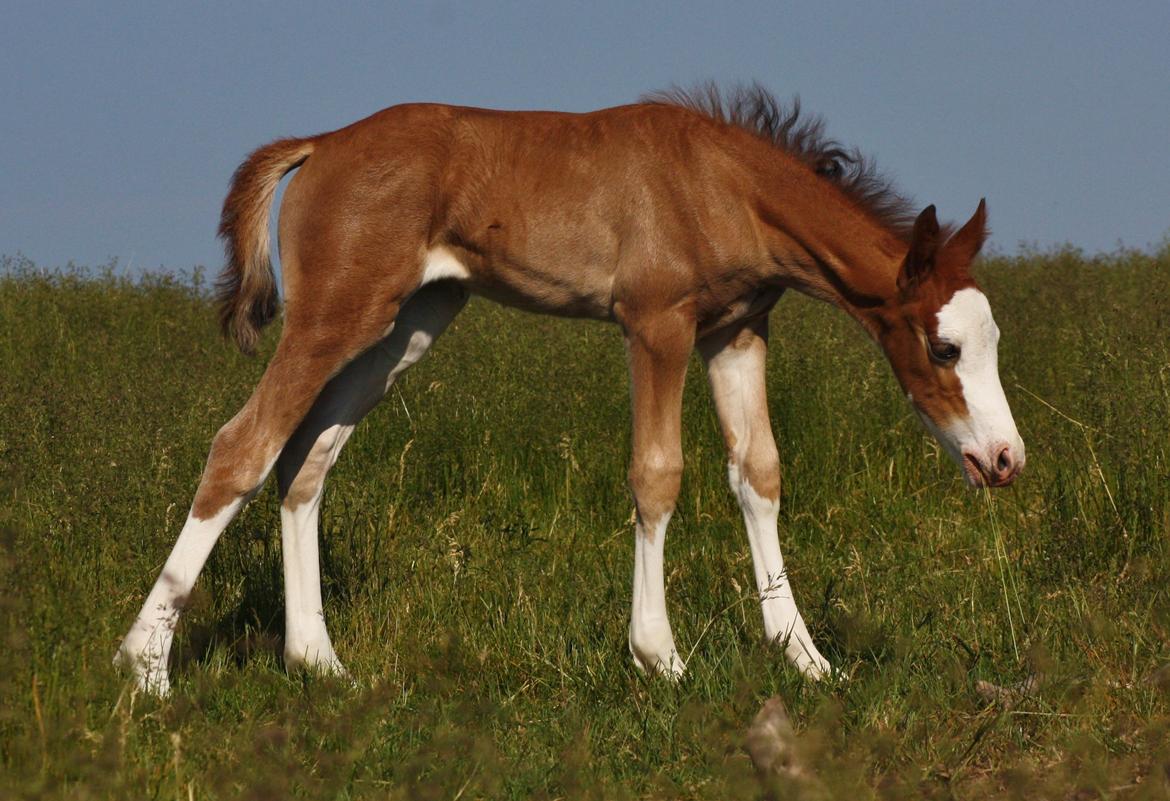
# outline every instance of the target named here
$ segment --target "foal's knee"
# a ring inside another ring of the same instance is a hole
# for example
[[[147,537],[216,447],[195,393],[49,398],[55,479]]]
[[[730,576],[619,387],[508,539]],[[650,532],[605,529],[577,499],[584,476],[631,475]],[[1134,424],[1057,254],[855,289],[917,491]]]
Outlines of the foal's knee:
[[[680,487],[683,468],[682,455],[656,452],[642,457],[636,457],[629,473],[629,482],[639,513],[644,519],[655,520],[673,512]]]

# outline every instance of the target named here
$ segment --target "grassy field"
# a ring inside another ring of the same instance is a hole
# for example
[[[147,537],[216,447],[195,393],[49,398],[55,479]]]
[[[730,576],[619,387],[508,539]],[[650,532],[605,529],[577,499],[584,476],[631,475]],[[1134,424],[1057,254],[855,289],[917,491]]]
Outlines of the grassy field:
[[[164,703],[133,692],[109,664],[184,520],[212,436],[247,397],[266,361],[244,359],[218,337],[202,280],[42,271],[9,259],[0,273],[0,799],[754,798],[762,791],[743,748],[746,727],[767,697],[782,696],[798,729],[797,752],[814,777],[778,787],[781,798],[1170,798],[1170,246],[1153,255],[1127,252],[1090,259],[1071,251],[987,259],[979,272],[1000,322],[1002,379],[1028,450],[1028,471],[1012,489],[973,493],[917,422],[876,349],[840,312],[796,295],[783,298],[772,318],[771,406],[785,474],[781,539],[805,618],[841,676],[820,684],[806,682],[763,642],[746,537],[726,481],[721,442],[698,362],[688,383],[684,439],[688,471],[667,543],[668,598],[676,637],[690,670],[678,686],[639,675],[625,648],[634,536],[627,488],[628,388],[617,328],[522,315],[477,301],[357,431],[329,482],[322,520],[323,580],[332,638],[359,686],[284,671],[280,655],[283,621],[278,500],[267,488],[220,540],[178,634],[175,693]],[[1012,705],[985,700],[975,683],[1014,684],[1036,675],[1038,688]]]

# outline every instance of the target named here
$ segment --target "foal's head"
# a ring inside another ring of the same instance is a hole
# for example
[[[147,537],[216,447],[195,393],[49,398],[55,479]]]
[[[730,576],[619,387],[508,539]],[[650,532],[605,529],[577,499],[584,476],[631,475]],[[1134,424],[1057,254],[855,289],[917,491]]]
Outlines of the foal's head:
[[[1013,481],[1025,464],[1025,451],[1000,383],[997,366],[998,331],[987,300],[970,275],[969,268],[985,238],[985,206],[982,200],[972,219],[945,242],[932,205],[921,212],[914,225],[909,249],[898,275],[896,295],[880,310],[879,339],[900,383],[929,430],[964,471],[970,486],[1006,486]]]

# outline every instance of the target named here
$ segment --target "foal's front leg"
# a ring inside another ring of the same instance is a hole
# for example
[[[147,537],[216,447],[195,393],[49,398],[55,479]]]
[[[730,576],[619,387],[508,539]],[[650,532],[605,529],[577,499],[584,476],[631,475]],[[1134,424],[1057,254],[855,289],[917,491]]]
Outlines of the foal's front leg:
[[[768,640],[784,643],[787,658],[807,675],[819,678],[830,671],[830,666],[815,646],[795,602],[779,546],[777,526],[780,483],[779,461],[767,408],[765,380],[765,366],[767,342],[767,317],[760,317],[734,330],[719,333],[699,343],[699,349],[705,360],[717,412],[729,454],[729,481],[743,511],[763,614],[765,633]]]
[[[624,319],[631,370],[633,411],[633,450],[629,479],[636,506],[635,563],[629,646],[637,666],[644,671],[661,672],[676,678],[686,668],[676,649],[666,610],[664,580],[664,536],[678,495],[683,465],[681,443],[681,403],[688,357],[694,342],[694,323],[683,313],[672,311],[634,320]]]

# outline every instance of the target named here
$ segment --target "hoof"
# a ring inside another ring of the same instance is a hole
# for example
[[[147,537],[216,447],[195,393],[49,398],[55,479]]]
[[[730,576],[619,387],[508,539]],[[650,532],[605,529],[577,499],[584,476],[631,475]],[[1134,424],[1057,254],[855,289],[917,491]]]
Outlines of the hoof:
[[[116,653],[112,661],[115,668],[132,676],[138,689],[144,692],[160,697],[168,696],[171,688],[166,664],[160,657],[141,650],[136,650],[123,643]]]

